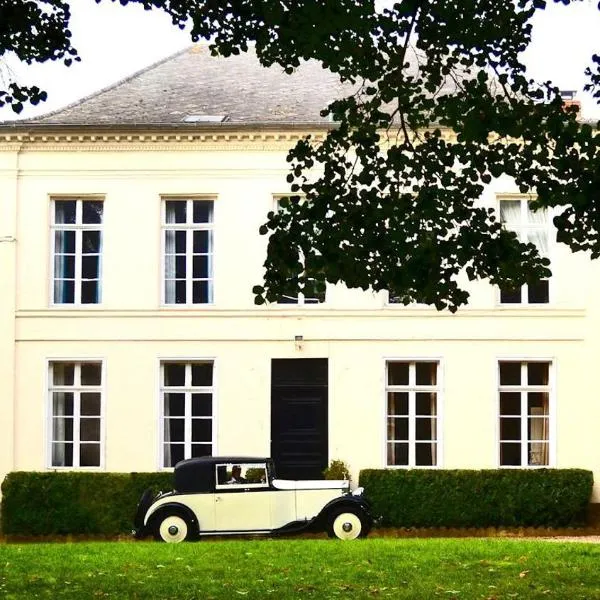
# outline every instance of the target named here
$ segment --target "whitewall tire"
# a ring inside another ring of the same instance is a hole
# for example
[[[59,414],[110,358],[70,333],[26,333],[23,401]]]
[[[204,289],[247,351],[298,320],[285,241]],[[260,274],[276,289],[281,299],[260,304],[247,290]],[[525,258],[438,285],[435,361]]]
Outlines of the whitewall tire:
[[[175,515],[168,515],[158,522],[156,533],[156,538],[168,543],[179,543],[188,539],[190,531],[190,527],[187,521],[182,517]]]
[[[360,515],[353,511],[346,510],[333,515],[330,522],[328,533],[331,537],[336,537],[343,540],[352,540],[364,535],[364,523]]]

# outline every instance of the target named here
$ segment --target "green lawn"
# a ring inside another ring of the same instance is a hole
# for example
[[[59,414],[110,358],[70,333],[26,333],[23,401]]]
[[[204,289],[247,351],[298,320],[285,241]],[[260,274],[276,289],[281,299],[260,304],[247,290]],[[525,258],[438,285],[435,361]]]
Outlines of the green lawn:
[[[151,542],[116,542],[29,544],[0,544],[0,598],[120,598],[197,600],[250,598],[438,598],[453,599],[481,598],[490,600],[531,598],[600,599],[600,545],[488,539],[391,539],[376,538],[349,542],[321,539],[225,540],[167,545]]]

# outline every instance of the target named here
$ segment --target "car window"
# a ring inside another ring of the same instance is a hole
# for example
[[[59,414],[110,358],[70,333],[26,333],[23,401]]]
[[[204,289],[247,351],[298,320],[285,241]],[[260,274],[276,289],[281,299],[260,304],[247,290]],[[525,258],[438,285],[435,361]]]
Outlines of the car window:
[[[255,488],[268,487],[268,480],[266,463],[223,463],[216,466],[216,487],[219,489]]]

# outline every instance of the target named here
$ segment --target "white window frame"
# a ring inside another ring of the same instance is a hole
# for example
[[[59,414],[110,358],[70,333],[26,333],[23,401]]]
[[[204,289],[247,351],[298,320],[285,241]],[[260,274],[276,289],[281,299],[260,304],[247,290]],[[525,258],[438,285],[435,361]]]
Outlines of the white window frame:
[[[299,307],[305,308],[322,307],[327,301],[327,290],[325,290],[324,298],[323,301],[318,300],[317,302],[305,302],[306,298],[304,292],[299,292],[297,297],[293,298],[291,296],[287,297],[291,300],[297,300],[294,302],[276,302],[272,305],[281,308],[286,308],[291,309]],[[280,209],[280,202],[283,198],[287,198],[293,196],[300,196],[303,203],[304,199],[303,194],[294,193],[290,193],[284,194],[277,194],[273,195],[273,212],[277,213]],[[301,250],[300,253],[300,260],[304,263],[304,256]]]
[[[217,200],[216,195],[203,195],[194,194],[190,195],[161,195],[161,271],[160,276],[161,306],[171,308],[197,308],[215,305],[215,270],[214,266],[215,252],[215,228]],[[186,303],[167,302],[166,295],[166,230],[186,230]],[[209,267],[210,275],[208,279],[208,302],[198,303],[193,302],[193,231],[210,231],[210,237]],[[167,223],[167,214],[166,209],[168,201],[186,202],[186,223]],[[212,221],[208,223],[193,223],[193,205],[195,201],[212,202]]]
[[[520,220],[518,229],[508,229],[517,234],[519,240],[524,243],[528,242],[527,233],[531,231],[544,231],[546,235],[548,250],[546,257],[551,260],[552,248],[552,221],[550,209],[546,209],[547,221],[542,225],[537,225],[529,222],[527,218],[529,212],[528,208],[528,204],[536,198],[530,194],[497,194],[496,199],[496,208],[499,220],[502,202],[511,201],[520,201]],[[501,291],[499,287],[496,288],[496,301],[498,306],[504,308],[539,307],[547,307],[553,303],[553,291],[552,278],[548,278],[548,302],[536,303],[528,301],[528,284],[526,283],[521,286],[521,302],[517,303],[502,302],[501,297]]]
[[[496,393],[496,412],[495,416],[496,422],[496,460],[498,468],[505,469],[527,469],[552,468],[556,466],[556,441],[557,437],[556,426],[556,359],[552,357],[501,356],[496,358],[495,367]],[[529,442],[527,432],[528,419],[527,402],[527,393],[535,391],[548,392],[548,465],[528,465],[528,447]],[[519,392],[521,396],[520,418],[521,422],[521,440],[516,443],[521,443],[521,465],[501,465],[501,432],[500,423],[501,419],[500,391],[505,392]],[[521,382],[527,369],[527,363],[548,363],[548,386],[536,386],[522,385],[516,386],[500,385],[500,365],[503,362],[521,363]]]
[[[76,307],[92,308],[101,305],[103,300],[103,272],[105,197],[101,195],[79,195],[75,196],[63,195],[50,195],[50,257],[49,306],[58,308],[63,307],[71,308]],[[55,259],[56,255],[55,236],[56,231],[75,231],[75,263],[74,286],[74,303],[56,302],[54,297],[55,277]],[[81,303],[81,297],[82,285],[83,231],[100,231],[100,246],[98,256],[98,301],[94,303]],[[56,201],[76,201],[76,215],[75,224],[56,224]],[[102,221],[98,224],[83,224],[83,202],[102,202],[103,208]]]
[[[46,397],[46,418],[45,422],[46,456],[46,469],[54,471],[101,471],[105,469],[106,434],[106,362],[104,358],[96,357],[54,357],[46,359],[45,379]],[[53,444],[53,394],[56,391],[74,392],[73,439],[73,466],[57,466],[52,464]],[[82,391],[100,393],[100,466],[79,466],[80,459],[79,444],[80,420],[81,416],[80,412],[81,404],[80,399],[75,400]],[[54,363],[74,363],[76,367],[74,386],[53,386],[53,367]],[[81,363],[99,363],[101,367],[101,384],[97,386],[80,386]],[[79,379],[79,385],[75,385]]]
[[[164,402],[164,392],[177,392],[185,393],[184,424],[184,458],[191,458],[192,431],[191,398],[191,393],[210,393],[212,397],[211,438],[211,456],[217,456],[217,395],[216,391],[217,363],[215,357],[160,357],[158,361],[157,378],[157,388],[158,420],[159,427],[158,436],[157,464],[160,471],[173,471],[173,467],[164,465],[164,448],[165,442],[164,429],[165,425]],[[191,386],[191,367],[192,363],[212,363],[212,386]],[[185,386],[172,386],[168,387],[164,385],[164,365],[174,363],[185,364]]]
[[[418,356],[414,357],[395,357],[384,357],[383,390],[383,449],[382,464],[388,469],[438,469],[443,467],[443,405],[444,373],[443,361],[441,357]],[[408,465],[394,465],[388,464],[388,420],[389,416],[388,409],[388,392],[409,392],[409,436],[408,440],[409,450],[409,456]],[[421,391],[428,392],[434,391],[437,395],[436,416],[436,455],[437,460],[435,465],[416,465],[416,393]],[[437,384],[433,386],[416,385],[416,369],[415,364],[420,362],[437,363]],[[388,365],[393,362],[400,362],[409,363],[409,385],[388,385]]]

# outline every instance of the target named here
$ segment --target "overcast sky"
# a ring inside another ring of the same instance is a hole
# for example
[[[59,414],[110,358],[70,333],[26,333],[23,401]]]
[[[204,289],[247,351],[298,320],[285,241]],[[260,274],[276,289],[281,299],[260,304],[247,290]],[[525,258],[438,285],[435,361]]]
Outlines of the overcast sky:
[[[38,107],[27,107],[20,117],[30,117],[62,107],[124,78],[145,67],[190,45],[189,35],[173,26],[168,16],[160,11],[145,11],[139,6],[121,6],[105,0],[98,6],[93,0],[71,0],[73,44],[79,51],[82,61],[68,68],[57,64],[26,66],[13,62],[9,65],[21,82],[33,82],[49,92],[49,100]],[[600,13],[594,0],[585,0],[569,7],[549,2],[549,8],[536,16],[532,45],[524,57],[531,75],[538,79],[551,79],[562,89],[582,90],[584,81],[583,72],[593,53],[600,53]],[[594,101],[579,94],[584,103],[584,117],[600,117],[600,108]],[[0,110],[0,120],[13,118],[12,110],[4,108]],[[5,65],[0,73],[6,76]]]

